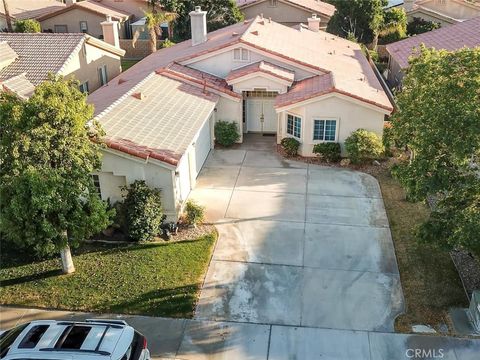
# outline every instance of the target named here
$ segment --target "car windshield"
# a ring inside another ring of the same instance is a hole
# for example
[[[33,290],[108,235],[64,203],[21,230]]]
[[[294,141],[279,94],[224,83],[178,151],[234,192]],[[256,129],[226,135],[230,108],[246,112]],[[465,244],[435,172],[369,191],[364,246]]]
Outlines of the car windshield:
[[[29,324],[30,323],[28,323],[16,327],[6,331],[0,335],[0,358],[4,358],[7,354],[11,346],[15,341],[20,334]]]

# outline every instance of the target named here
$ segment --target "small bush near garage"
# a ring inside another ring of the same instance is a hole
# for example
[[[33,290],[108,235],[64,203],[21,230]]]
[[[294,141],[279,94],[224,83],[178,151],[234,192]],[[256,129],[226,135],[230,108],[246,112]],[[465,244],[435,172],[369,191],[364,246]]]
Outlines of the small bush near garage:
[[[143,181],[137,180],[128,187],[123,188],[127,191],[123,205],[125,210],[126,228],[128,237],[134,241],[150,241],[159,233],[162,220],[163,212],[161,202],[160,190],[151,188]]]
[[[186,203],[185,212],[185,219],[188,224],[196,227],[199,224],[204,221],[205,215],[205,208],[192,200],[190,200]]]
[[[287,138],[283,138],[281,141],[281,145],[287,155],[292,156],[296,156],[298,152],[298,150],[300,146],[300,142],[294,138],[288,137]]]
[[[355,163],[362,163],[367,161],[376,159],[382,156],[384,149],[381,138],[376,134],[372,132],[368,131],[364,129],[358,129],[351,134],[345,141],[345,147],[352,162]]]
[[[236,122],[219,121],[216,122],[214,130],[216,142],[221,145],[227,147],[231,146],[235,143],[240,139],[240,134]]]
[[[341,148],[339,143],[335,143],[331,142],[333,143],[321,143],[314,145],[313,149],[313,153],[314,153],[320,156],[320,157],[328,162],[338,162],[341,158]]]

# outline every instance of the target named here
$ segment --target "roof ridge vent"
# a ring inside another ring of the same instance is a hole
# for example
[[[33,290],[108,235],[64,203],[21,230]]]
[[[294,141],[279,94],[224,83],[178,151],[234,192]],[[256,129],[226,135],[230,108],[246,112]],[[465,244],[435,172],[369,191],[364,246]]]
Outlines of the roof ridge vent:
[[[139,100],[143,100],[147,97],[146,96],[143,92],[139,92],[132,94],[133,97]]]
[[[262,20],[258,22],[260,25],[265,25],[265,21],[263,20]]]
[[[232,36],[234,37],[239,35],[239,33],[237,32],[232,32]]]
[[[260,33],[256,30],[254,31],[252,31],[251,34],[258,36],[259,34]]]
[[[118,85],[122,84],[128,81],[122,78],[121,77],[118,81]]]
[[[245,24],[249,24],[250,22],[251,21],[247,19],[246,21],[245,19],[243,23]]]

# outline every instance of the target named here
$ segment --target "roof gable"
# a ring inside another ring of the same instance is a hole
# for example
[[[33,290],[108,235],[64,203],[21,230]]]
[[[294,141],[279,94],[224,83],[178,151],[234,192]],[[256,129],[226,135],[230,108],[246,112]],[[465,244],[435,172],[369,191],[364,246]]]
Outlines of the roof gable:
[[[278,0],[288,4],[301,8],[311,13],[315,13],[324,15],[329,17],[333,16],[335,10],[335,6],[323,1],[317,0]],[[259,4],[270,0],[237,0],[237,4],[239,7],[241,9]]]
[[[47,79],[49,73],[58,74],[73,55],[79,51],[85,40],[86,34],[62,34],[40,33],[31,34],[15,33],[0,33],[0,41],[7,42],[10,47],[18,54],[18,58],[8,66],[0,70],[0,79],[4,80],[18,75],[24,73],[26,78],[35,85]]]

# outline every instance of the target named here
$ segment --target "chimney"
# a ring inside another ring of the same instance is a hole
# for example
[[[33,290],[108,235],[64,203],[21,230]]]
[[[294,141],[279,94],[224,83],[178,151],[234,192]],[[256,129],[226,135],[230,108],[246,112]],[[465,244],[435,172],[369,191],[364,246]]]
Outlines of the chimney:
[[[207,41],[207,34],[206,17],[207,11],[202,11],[200,6],[195,6],[195,10],[189,13],[191,20],[191,30],[192,46],[198,45]]]
[[[404,2],[403,6],[406,12],[409,12],[413,10],[413,8],[415,0],[404,0]]]
[[[309,30],[316,32],[319,32],[320,26],[320,18],[316,16],[318,15],[316,14],[311,14],[313,15],[309,18],[308,19],[308,26]]]
[[[120,48],[119,40],[118,27],[118,22],[116,21],[112,21],[111,15],[107,15],[107,20],[101,23],[103,34],[103,40],[108,43],[118,48]]]
[[[68,6],[72,5],[76,3],[76,0],[65,0],[65,4]]]

